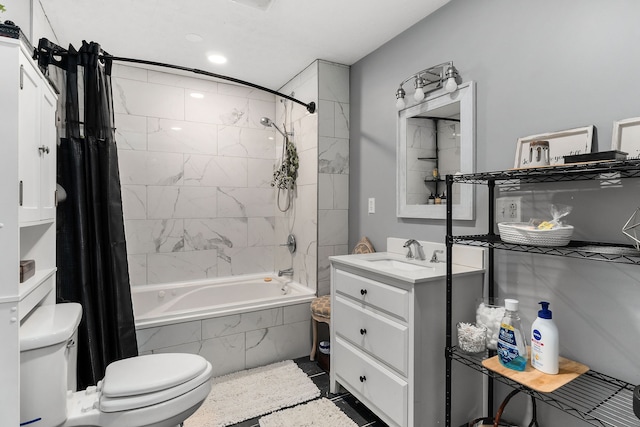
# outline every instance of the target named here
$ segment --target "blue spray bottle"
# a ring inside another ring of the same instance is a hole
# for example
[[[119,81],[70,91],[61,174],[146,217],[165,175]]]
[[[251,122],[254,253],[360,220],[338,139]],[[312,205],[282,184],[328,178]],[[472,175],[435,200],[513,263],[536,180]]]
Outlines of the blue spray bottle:
[[[519,301],[514,299],[505,299],[505,314],[502,320],[498,339],[497,348],[498,358],[501,364],[506,367],[518,371],[524,371],[527,363],[527,351],[524,332],[518,311]]]

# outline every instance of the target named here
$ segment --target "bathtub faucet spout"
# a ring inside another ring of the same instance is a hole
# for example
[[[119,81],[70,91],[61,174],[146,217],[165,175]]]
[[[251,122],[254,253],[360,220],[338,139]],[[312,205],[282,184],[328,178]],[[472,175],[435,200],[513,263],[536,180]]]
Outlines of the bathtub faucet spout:
[[[278,276],[280,277],[284,275],[291,276],[293,276],[293,269],[292,267],[290,268],[278,271]]]

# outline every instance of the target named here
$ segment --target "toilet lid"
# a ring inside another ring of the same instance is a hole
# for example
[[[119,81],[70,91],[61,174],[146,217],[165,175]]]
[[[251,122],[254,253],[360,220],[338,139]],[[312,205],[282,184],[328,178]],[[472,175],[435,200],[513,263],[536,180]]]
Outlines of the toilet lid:
[[[163,390],[131,396],[117,397],[109,397],[102,394],[99,400],[99,410],[104,413],[112,413],[130,411],[159,404],[163,404],[174,399],[178,399],[197,389],[205,386],[212,387],[208,384],[212,375],[212,365],[204,359],[201,358],[206,368],[196,377],[175,386]]]
[[[196,377],[206,370],[208,362],[200,356],[191,354],[179,353],[168,353],[166,354],[157,354],[134,357],[117,361],[108,365],[103,380],[102,395],[109,398],[133,396],[165,390],[186,382]]]

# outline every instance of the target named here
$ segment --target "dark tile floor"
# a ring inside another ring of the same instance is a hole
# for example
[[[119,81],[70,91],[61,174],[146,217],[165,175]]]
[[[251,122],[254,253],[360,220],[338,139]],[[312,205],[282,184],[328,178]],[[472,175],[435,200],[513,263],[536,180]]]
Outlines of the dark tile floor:
[[[378,419],[375,415],[349,393],[333,394],[329,392],[329,374],[318,366],[316,362],[311,362],[308,356],[294,360],[298,365],[312,380],[321,391],[320,397],[325,397],[331,400],[335,404],[360,427],[387,427],[387,424]],[[258,417],[235,424],[229,427],[259,427]]]

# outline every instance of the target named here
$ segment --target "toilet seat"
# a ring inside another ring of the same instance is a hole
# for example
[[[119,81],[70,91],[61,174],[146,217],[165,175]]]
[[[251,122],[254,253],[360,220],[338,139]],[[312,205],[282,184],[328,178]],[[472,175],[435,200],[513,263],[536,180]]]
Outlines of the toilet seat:
[[[96,391],[100,391],[99,410],[106,413],[122,412],[154,405],[176,398],[196,388],[210,379],[212,370],[211,364],[201,357],[196,355],[179,353],[169,353],[134,357],[114,362],[107,367],[103,381]]]
[[[174,427],[180,424],[197,410],[207,397],[211,389],[210,377],[212,370],[211,366],[207,361],[208,367],[202,376],[197,377],[202,383],[194,388],[172,398],[152,405],[116,412],[104,412],[99,405],[100,393],[96,390],[92,390],[89,394],[81,391],[69,394],[67,402],[67,420],[59,427],[83,427],[90,426],[113,427]],[[195,385],[196,379],[189,381],[189,385]]]

